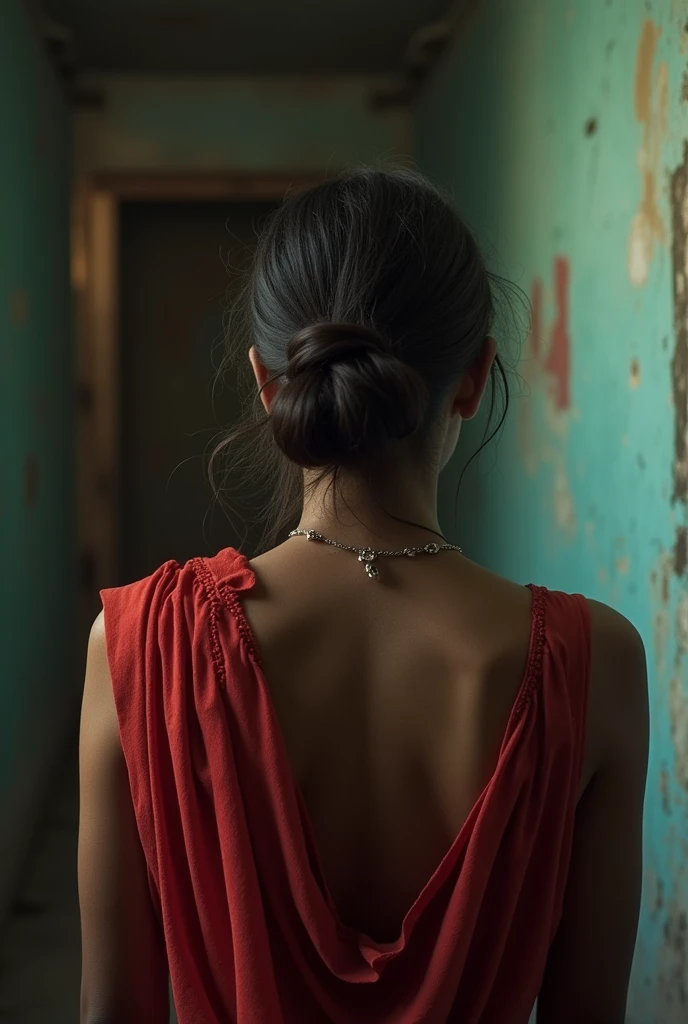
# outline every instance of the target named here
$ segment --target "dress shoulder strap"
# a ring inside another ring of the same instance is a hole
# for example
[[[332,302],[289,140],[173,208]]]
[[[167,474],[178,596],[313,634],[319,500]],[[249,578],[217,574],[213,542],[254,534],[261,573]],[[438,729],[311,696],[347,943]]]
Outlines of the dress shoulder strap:
[[[591,669],[591,621],[589,605],[586,598],[579,594],[569,594],[548,590],[542,673],[542,687],[561,690],[569,711],[571,728],[575,738],[579,756],[579,769],[582,770]]]

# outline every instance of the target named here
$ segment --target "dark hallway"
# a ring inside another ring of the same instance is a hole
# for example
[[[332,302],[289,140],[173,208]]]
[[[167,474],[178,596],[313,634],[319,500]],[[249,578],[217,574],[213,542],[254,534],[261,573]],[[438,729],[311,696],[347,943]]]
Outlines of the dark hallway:
[[[494,329],[511,360],[512,399],[502,433],[462,476],[463,464],[484,438],[486,412],[469,425],[439,487],[442,528],[470,559],[511,580],[579,593],[614,607],[635,624],[648,652],[651,736],[645,817],[643,899],[626,1024],[685,1024],[688,995],[688,293],[688,26],[684,1],[510,0],[301,0],[292,10],[275,0],[198,0],[3,0],[0,10],[0,211],[0,555],[0,812],[0,1024],[75,1024],[79,1012],[80,939],[76,884],[78,794],[76,741],[88,631],[100,607],[99,589],[143,576],[167,559],[210,553],[232,543],[252,553],[260,531],[247,509],[230,521],[215,504],[205,469],[213,441],[250,398],[233,375],[215,382],[224,342],[238,340],[225,308],[240,286],[257,227],[284,196],[361,165],[411,164],[449,192],[477,236],[490,269],[520,289],[529,303],[523,326],[500,320]]]

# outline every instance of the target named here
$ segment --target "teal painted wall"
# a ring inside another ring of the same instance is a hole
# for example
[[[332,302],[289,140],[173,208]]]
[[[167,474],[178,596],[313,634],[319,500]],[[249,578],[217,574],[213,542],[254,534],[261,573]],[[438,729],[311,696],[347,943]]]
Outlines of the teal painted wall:
[[[408,151],[408,112],[402,109],[376,109],[370,96],[383,80],[371,76],[214,78],[178,78],[126,75],[98,75],[81,78],[82,92],[101,97],[104,104],[79,110],[76,123],[76,159],[79,170],[205,172],[322,171],[353,163],[368,162]]]
[[[652,742],[647,801],[645,892],[629,1010],[631,1024],[677,1024],[688,1019],[688,597],[686,534],[688,495],[688,330],[686,272],[688,213],[688,10],[683,2],[632,0],[531,0],[484,0],[417,104],[414,121],[414,154],[422,169],[450,188],[485,246],[490,263],[521,286],[533,303],[533,328],[524,346],[518,381],[507,427],[497,449],[491,447],[465,482],[457,529],[462,544],[476,559],[513,578],[578,591],[616,606],[638,626],[647,646],[651,684]],[[455,467],[442,492],[446,519],[451,519],[457,472]],[[479,443],[480,423],[465,438],[464,455]]]
[[[74,629],[72,596],[75,585],[72,466],[72,392],[69,272],[70,121],[67,100],[20,1],[4,0],[0,10],[0,562],[0,905],[37,795],[40,778],[69,708],[73,716],[78,689],[72,658]]]

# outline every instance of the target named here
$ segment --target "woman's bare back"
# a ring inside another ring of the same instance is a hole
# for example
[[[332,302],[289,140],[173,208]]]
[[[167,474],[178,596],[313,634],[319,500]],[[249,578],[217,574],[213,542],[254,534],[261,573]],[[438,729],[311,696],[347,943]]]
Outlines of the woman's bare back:
[[[458,554],[444,554],[432,559],[390,559],[381,564],[382,586],[369,582],[355,557],[294,539],[253,561],[259,583],[244,604],[260,648],[265,674],[294,775],[306,803],[328,885],[343,920],[377,939],[397,939],[402,920],[449,848],[494,769],[508,719],[524,675],[531,638],[531,591],[484,571]]]
[[[396,940],[404,917],[450,847],[495,767],[507,724],[523,679],[532,637],[532,591],[500,578],[455,553],[425,560],[390,560],[383,563],[384,586],[369,583],[355,558],[295,539],[254,560],[259,585],[245,599],[245,610],[261,649],[264,671],[295,779],[305,800],[325,878],[342,920],[381,942]],[[539,1022],[587,1022],[592,1005],[604,1008],[599,1021],[622,1021],[638,911],[643,790],[647,758],[647,688],[643,644],[631,624],[607,606],[589,601],[592,646],[588,707],[576,829],[564,917],[550,959],[539,1003]]]

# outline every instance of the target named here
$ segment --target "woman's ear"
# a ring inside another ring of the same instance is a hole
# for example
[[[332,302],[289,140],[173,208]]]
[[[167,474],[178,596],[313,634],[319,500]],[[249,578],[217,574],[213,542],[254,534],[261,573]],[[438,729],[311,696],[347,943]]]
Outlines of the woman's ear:
[[[249,349],[249,358],[259,391],[262,404],[269,415],[271,405],[278,386],[277,381],[268,382],[271,375],[260,359],[255,345]]]
[[[462,375],[458,385],[452,407],[452,412],[459,415],[463,421],[473,418],[477,414],[497,352],[497,346],[494,338],[488,336],[485,340],[478,356]]]

